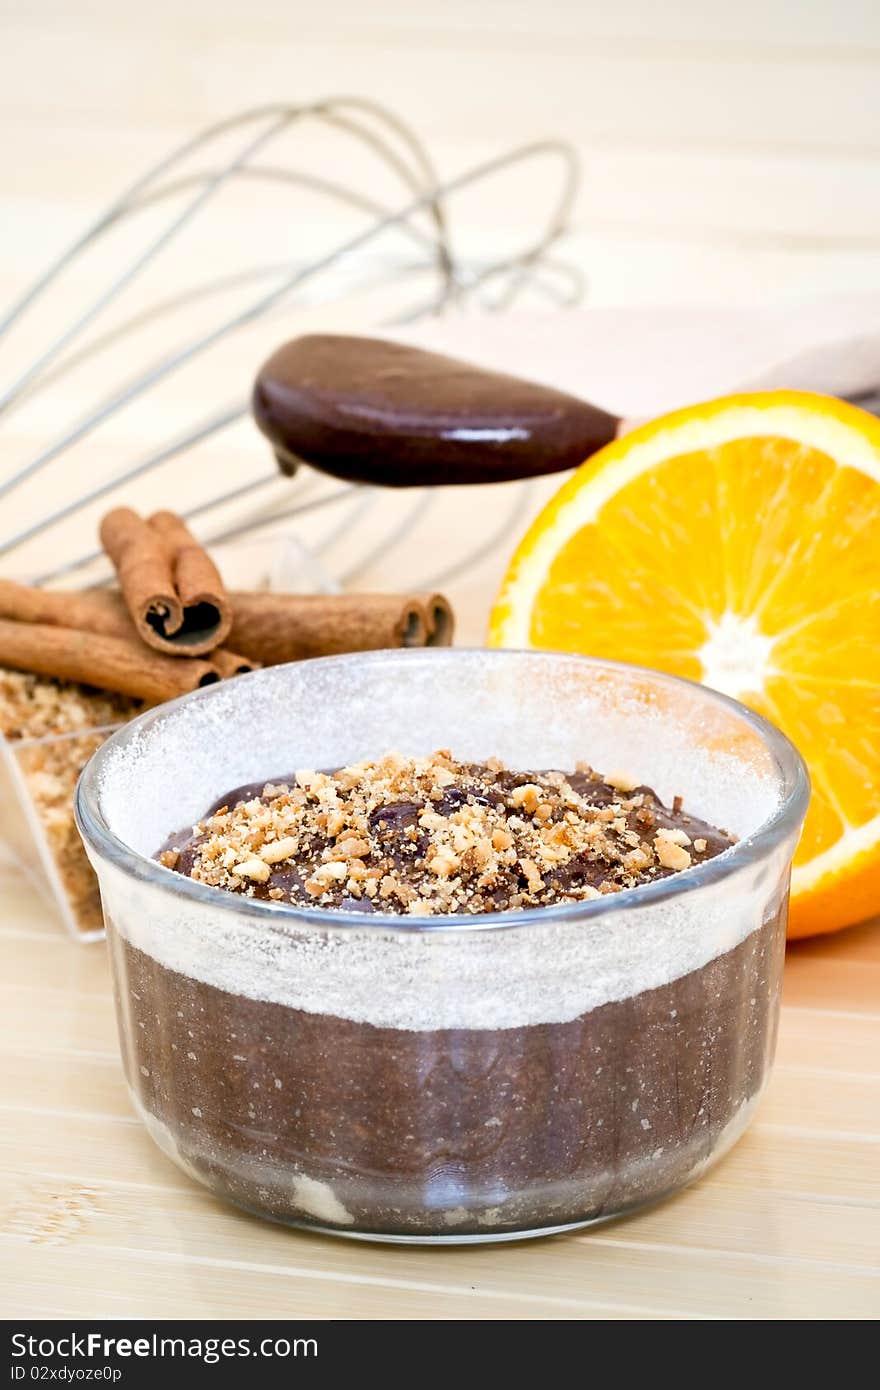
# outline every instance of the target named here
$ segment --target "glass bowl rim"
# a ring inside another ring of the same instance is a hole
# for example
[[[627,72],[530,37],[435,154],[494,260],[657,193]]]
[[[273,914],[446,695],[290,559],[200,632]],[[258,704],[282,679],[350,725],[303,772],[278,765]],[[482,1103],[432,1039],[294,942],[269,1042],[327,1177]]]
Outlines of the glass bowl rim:
[[[117,729],[90,758],[78,780],[73,801],[77,827],[88,848],[131,877],[155,884],[158,888],[262,924],[268,930],[303,929],[436,935],[505,930],[542,923],[591,920],[608,913],[650,906],[731,878],[767,856],[802,823],[809,803],[811,781],[803,758],[788,737],[767,719],[736,700],[703,684],[643,666],[576,653],[528,648],[452,648],[396,649],[314,658],[285,666],[375,664],[393,659],[409,662],[456,660],[460,655],[500,662],[525,657],[550,662],[581,663],[594,669],[639,673],[664,686],[689,687],[710,703],[732,711],[759,735],[775,761],[784,792],[772,815],[727,851],[684,872],[594,900],[485,914],[449,913],[427,918],[385,913],[366,914],[334,908],[306,907],[251,898],[225,891],[178,874],[131,848],[109,828],[98,803],[101,768],[114,749],[165,717],[184,701],[211,700],[227,683],[215,683],[152,708]],[[235,677],[236,689],[284,669],[278,665]]]

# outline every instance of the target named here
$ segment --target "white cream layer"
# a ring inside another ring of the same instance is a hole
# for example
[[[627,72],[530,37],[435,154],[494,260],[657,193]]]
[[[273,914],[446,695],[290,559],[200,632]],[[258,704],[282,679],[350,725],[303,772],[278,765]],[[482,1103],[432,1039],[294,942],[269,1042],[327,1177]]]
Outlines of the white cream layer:
[[[463,759],[499,755],[516,768],[572,767],[581,759],[651,784],[666,801],[680,793],[688,810],[742,836],[759,827],[779,803],[779,771],[761,738],[739,715],[682,685],[648,690],[640,673],[593,673],[576,659],[548,660],[540,654],[409,652],[301,664],[258,673],[190,697],[108,751],[99,795],[104,815],[117,836],[145,857],[152,855],[171,832],[197,819],[215,798],[233,786],[299,767],[328,767],[397,749],[411,755],[449,745]],[[604,906],[598,916],[504,930],[400,932],[333,927],[331,911],[321,930],[274,915],[268,923],[244,916],[232,895],[218,893],[208,904],[184,898],[173,873],[157,870],[155,882],[140,881],[103,861],[96,864],[112,928],[164,966],[232,993],[309,1011],[400,1029],[501,1028],[570,1020],[607,1002],[627,998],[684,976],[733,948],[757,928],[782,897],[789,847],[782,847],[771,862],[743,863],[726,881],[623,910]]]

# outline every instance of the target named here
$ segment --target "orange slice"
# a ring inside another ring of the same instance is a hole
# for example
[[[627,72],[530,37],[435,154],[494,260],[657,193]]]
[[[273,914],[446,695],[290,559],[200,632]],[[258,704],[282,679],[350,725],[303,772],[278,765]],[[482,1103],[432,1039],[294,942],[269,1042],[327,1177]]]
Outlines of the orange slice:
[[[811,768],[813,795],[793,874],[790,936],[837,930],[880,910],[880,421],[862,411],[830,398],[795,391],[726,397],[663,417],[610,444],[581,467],[536,519],[514,556],[491,618],[490,645],[580,651],[650,666],[704,682],[751,705],[782,728],[797,745]]]

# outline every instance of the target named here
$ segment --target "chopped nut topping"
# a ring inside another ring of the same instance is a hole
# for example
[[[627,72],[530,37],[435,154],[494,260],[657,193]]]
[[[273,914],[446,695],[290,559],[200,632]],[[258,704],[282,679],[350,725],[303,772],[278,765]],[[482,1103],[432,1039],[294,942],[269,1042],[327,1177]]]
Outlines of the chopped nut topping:
[[[261,849],[260,857],[265,864],[273,865],[293,857],[299,850],[299,838],[291,836],[267,844]]]
[[[656,839],[660,840],[664,840],[679,846],[689,846],[691,842],[690,838],[684,830],[678,828],[662,827],[656,833]]]
[[[658,861],[663,867],[677,871],[684,870],[691,865],[691,857],[688,851],[681,846],[668,839],[662,839],[658,836],[655,840],[655,846]]]
[[[637,874],[650,866],[651,862],[650,854],[644,849],[640,847],[625,855],[623,862],[624,866],[630,873]]]
[[[605,781],[586,764],[576,772],[509,773],[497,758],[482,764],[462,763],[444,749],[429,757],[407,759],[395,754],[328,773],[304,769],[218,810],[197,824],[175,867],[211,885],[274,900],[429,916],[453,912],[480,913],[596,899],[691,865],[690,836],[679,825],[655,827],[670,814],[647,789],[629,797],[636,784],[622,774]],[[730,841],[705,826],[704,847],[718,853]],[[684,817],[684,825],[703,829],[703,824]]]
[[[541,886],[541,875],[537,864],[533,859],[527,858],[521,858],[519,862],[521,868],[527,879],[530,890],[534,891]]]
[[[707,848],[707,840],[701,837],[694,840],[694,849],[699,853],[704,853]]]
[[[140,701],[66,681],[0,668],[0,737],[16,745],[14,754],[77,926],[84,931],[98,931],[104,924],[97,881],[74,823],[73,800],[77,779],[89,757],[100,746],[110,728],[134,716],[145,707]]]
[[[338,841],[335,848],[337,853],[348,859],[357,859],[370,852],[371,846],[368,840],[361,838],[351,838]]]
[[[426,916],[433,915],[437,909],[431,900],[422,898],[416,898],[408,907],[409,914],[416,916]]]
[[[625,793],[634,789],[638,784],[637,780],[626,773],[617,771],[608,774],[604,777],[605,782],[618,791]]]
[[[138,713],[145,707],[144,702],[73,683],[0,667],[0,732],[11,741],[34,739],[63,734],[84,733],[123,722]]]
[[[315,876],[318,879],[333,880],[342,880],[348,877],[348,868],[346,864],[338,861],[323,864],[317,869]]]
[[[432,846],[426,856],[431,872],[439,876],[448,877],[456,872],[460,865],[460,861],[451,850],[441,847]]]
[[[514,807],[522,807],[528,814],[533,814],[537,811],[541,798],[541,792],[539,788],[531,783],[516,788],[512,791],[510,799],[511,803]]]
[[[269,864],[260,859],[250,859],[236,867],[235,872],[241,877],[261,883],[267,882],[270,876],[270,869]]]

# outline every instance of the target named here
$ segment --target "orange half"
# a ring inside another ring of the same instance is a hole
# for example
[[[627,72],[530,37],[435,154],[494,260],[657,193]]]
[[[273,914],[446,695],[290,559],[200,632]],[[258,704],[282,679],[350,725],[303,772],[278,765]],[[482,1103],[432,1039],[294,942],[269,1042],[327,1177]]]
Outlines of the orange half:
[[[830,397],[798,392],[775,392],[729,397],[675,412],[625,435],[585,463],[540,514],[516,551],[491,617],[489,645],[578,651],[650,666],[703,682],[750,705],[785,730],[810,767],[814,792],[793,872],[790,936],[836,930],[880,911],[880,421]]]

